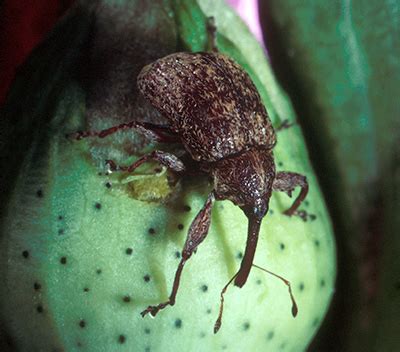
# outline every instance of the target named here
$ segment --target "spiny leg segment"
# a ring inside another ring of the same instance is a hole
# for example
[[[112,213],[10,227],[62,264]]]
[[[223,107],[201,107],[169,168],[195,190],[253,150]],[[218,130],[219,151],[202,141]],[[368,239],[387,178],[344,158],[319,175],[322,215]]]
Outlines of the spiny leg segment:
[[[186,241],[182,253],[182,257],[175,274],[172,291],[168,300],[157,305],[153,306],[148,306],[145,310],[141,312],[142,317],[150,313],[154,317],[161,310],[169,305],[173,306],[175,303],[177,292],[179,287],[181,274],[185,264],[196,250],[198,246],[207,236],[211,220],[211,212],[214,199],[214,194],[212,191],[206,201],[203,207],[199,212],[193,221],[189,229]]]
[[[308,191],[308,183],[306,177],[300,174],[292,172],[278,172],[273,182],[272,190],[277,191],[281,191],[286,192],[290,197],[296,186],[301,187],[301,191],[293,203],[291,207],[284,212],[284,214],[290,216],[295,215],[298,208],[307,195]]]

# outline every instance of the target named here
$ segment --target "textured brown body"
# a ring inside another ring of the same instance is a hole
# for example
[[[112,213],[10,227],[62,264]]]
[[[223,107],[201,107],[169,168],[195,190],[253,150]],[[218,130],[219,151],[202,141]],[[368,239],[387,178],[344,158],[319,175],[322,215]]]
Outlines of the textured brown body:
[[[206,52],[194,53],[181,52],[167,56],[145,67],[141,72],[138,78],[138,87],[146,98],[170,121],[171,129],[180,136],[182,143],[195,161],[213,162],[255,147],[269,150],[273,148],[276,142],[274,130],[256,88],[247,73],[231,59],[222,54],[214,52]]]
[[[292,216],[308,193],[308,185],[305,177],[299,174],[290,172],[276,172],[272,150],[276,143],[275,133],[259,94],[248,74],[231,59],[217,52],[215,41],[216,29],[213,18],[208,18],[207,29],[210,35],[212,52],[186,53],[188,52],[175,53],[160,59],[142,69],[137,80],[138,88],[146,99],[169,120],[168,126],[157,125],[150,123],[132,121],[97,132],[88,131],[75,134],[76,139],[92,136],[103,138],[122,129],[135,128],[162,143],[181,143],[202,171],[209,174],[213,180],[214,186],[201,210],[197,214],[190,226],[177,270],[169,299],[154,306],[148,306],[141,314],[154,316],[168,305],[174,305],[183,269],[187,261],[206,237],[211,221],[211,211],[214,200],[229,200],[240,207],[248,219],[247,242],[240,268],[223,289],[221,293],[221,303],[219,315],[214,327],[214,333],[220,330],[225,292],[232,280],[237,287],[242,287],[247,281],[253,262],[262,220],[267,213],[272,190],[283,191],[290,195],[296,186],[301,186],[301,191],[290,208],[285,211],[286,215]],[[137,159],[131,166],[118,166],[111,160],[106,161],[112,170],[132,172],[144,162],[153,159],[177,173],[183,173],[187,167],[176,155],[160,150],[155,150]],[[278,275],[268,272],[282,280],[288,286],[293,305],[292,312],[294,317],[297,313],[297,307],[292,294],[289,282]]]

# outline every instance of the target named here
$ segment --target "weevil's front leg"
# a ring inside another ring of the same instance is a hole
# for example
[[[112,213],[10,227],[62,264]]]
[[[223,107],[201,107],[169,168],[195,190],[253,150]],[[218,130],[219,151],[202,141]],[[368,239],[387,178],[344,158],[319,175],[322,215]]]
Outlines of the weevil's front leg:
[[[297,186],[301,187],[300,193],[293,203],[291,207],[284,212],[284,214],[290,216],[294,214],[301,203],[305,198],[308,192],[308,185],[306,177],[300,174],[292,172],[278,172],[274,180],[272,187],[274,191],[281,191],[286,192],[291,197],[292,192]]]
[[[196,250],[199,244],[206,238],[209,228],[211,220],[211,211],[215,193],[211,192],[205,204],[193,221],[189,229],[186,241],[182,253],[182,258],[178,266],[173,284],[172,291],[167,301],[154,306],[150,306],[141,313],[142,317],[150,313],[153,317],[162,309],[169,305],[173,306],[175,304],[176,296],[179,286],[181,274],[184,266],[187,261]]]
[[[95,137],[104,138],[119,131],[129,129],[136,129],[140,130],[143,134],[152,139],[159,142],[168,143],[173,143],[180,142],[180,138],[175,134],[171,130],[169,126],[165,125],[158,125],[150,123],[144,122],[133,121],[121,124],[99,131],[81,131],[68,135],[68,137],[73,139],[80,140],[84,138],[91,137]]]
[[[159,163],[176,172],[182,172],[186,169],[183,163],[178,157],[173,154],[162,151],[156,150],[150,153],[145,155],[141,157],[129,166],[120,166],[116,164],[113,160],[106,160],[106,162],[109,166],[111,171],[123,171],[132,172],[141,165],[146,162],[150,160],[155,160],[159,162]]]

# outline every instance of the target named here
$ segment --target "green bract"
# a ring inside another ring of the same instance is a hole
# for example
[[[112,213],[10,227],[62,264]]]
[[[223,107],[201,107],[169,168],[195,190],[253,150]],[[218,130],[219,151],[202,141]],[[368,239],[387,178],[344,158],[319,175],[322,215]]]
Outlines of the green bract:
[[[158,164],[150,164],[131,175],[105,174],[104,159],[112,159],[127,164],[155,146],[146,142],[138,132],[126,132],[101,140],[94,139],[77,142],[66,139],[64,134],[81,129],[100,129],[123,121],[127,117],[161,119],[136,93],[134,72],[157,57],[179,50],[202,50],[205,42],[205,17],[211,15],[215,16],[219,31],[218,40],[221,50],[239,62],[252,76],[275,125],[286,119],[295,120],[290,103],[275,82],[261,49],[235,15],[224,6],[207,1],[141,2],[110,2],[94,8],[79,3],[34,54],[18,77],[3,113],[3,126],[8,135],[0,151],[7,156],[2,167],[7,167],[2,180],[8,190],[2,212],[0,257],[3,284],[0,291],[2,320],[13,344],[21,351],[208,351],[305,350],[323,319],[333,292],[335,273],[335,256],[331,225],[298,126],[280,132],[275,153],[278,170],[296,171],[307,176],[311,190],[302,208],[313,215],[306,221],[281,215],[293,200],[283,194],[273,194],[269,213],[263,222],[255,263],[279,274],[291,281],[300,312],[295,320],[291,314],[291,302],[285,285],[280,281],[254,268],[246,285],[241,289],[231,286],[227,293],[222,327],[219,334],[213,335],[213,326],[218,314],[220,291],[239,266],[246,239],[247,220],[241,210],[229,202],[217,202],[212,212],[212,225],[208,237],[185,267],[175,306],[166,308],[154,319],[141,317],[139,313],[150,304],[158,303],[168,297],[188,227],[205,200],[209,186],[206,179],[193,177],[177,180],[163,169],[154,171]]]

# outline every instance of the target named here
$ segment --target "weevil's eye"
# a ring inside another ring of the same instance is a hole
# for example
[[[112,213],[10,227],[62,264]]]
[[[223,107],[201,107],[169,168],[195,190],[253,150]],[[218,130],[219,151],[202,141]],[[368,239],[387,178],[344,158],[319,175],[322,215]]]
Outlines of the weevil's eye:
[[[261,220],[266,214],[268,211],[268,202],[265,200],[261,199],[257,199],[255,202],[255,204],[252,210],[253,210],[253,215],[254,213],[255,217]]]

